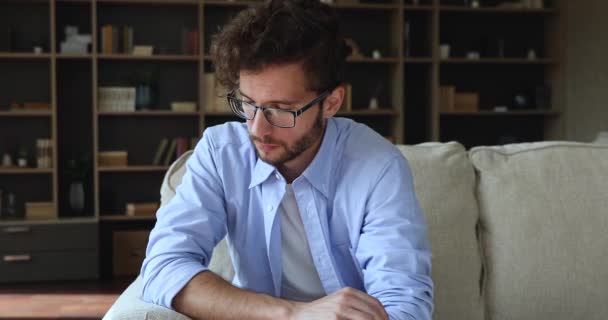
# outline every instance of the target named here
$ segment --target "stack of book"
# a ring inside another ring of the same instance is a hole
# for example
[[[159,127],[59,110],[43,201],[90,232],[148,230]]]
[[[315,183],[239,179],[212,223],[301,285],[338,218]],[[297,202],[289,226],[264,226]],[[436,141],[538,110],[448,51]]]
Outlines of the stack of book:
[[[132,87],[100,87],[98,90],[98,105],[100,111],[113,112],[118,111],[122,112],[127,111],[125,112],[135,111],[136,88]]]
[[[133,42],[134,32],[133,27],[129,26],[123,26],[121,35],[119,27],[109,24],[106,25],[102,26],[100,34],[101,34],[101,52],[105,54],[109,54],[122,53],[131,54],[133,51]]]
[[[182,54],[189,55],[198,55],[200,51],[200,38],[198,30],[195,29],[191,30],[184,28],[181,33],[181,40]]]
[[[52,160],[53,156],[52,147],[52,139],[36,139],[37,168],[52,168]]]
[[[189,150],[194,148],[199,139],[197,138],[177,137],[179,138],[168,139],[170,138],[163,138],[160,142],[157,148],[153,161],[153,165],[163,165],[168,166],[176,159]]]

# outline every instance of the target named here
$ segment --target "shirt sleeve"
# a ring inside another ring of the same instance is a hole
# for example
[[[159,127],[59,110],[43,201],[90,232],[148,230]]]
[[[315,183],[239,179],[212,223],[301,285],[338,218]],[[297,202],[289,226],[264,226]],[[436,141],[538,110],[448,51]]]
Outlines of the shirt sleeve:
[[[151,232],[141,272],[144,284],[143,289],[143,299],[148,302],[172,309],[172,301],[182,288],[198,273],[207,270],[214,246],[226,235],[226,215],[223,189],[214,158],[212,142],[206,131],[203,137],[186,163],[186,171],[174,197],[157,211],[157,223]]]
[[[423,214],[415,195],[412,175],[406,159],[399,154],[390,160],[381,172],[378,179],[369,196],[359,242],[355,251],[355,255],[362,269],[364,283],[367,293],[376,298],[382,303],[391,319],[431,320],[433,305],[433,284],[431,278],[431,254],[427,234],[427,229]]]

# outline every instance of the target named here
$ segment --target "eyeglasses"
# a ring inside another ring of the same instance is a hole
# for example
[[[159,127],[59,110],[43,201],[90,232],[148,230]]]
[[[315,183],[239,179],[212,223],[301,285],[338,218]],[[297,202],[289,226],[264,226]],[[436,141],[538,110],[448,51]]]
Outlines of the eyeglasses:
[[[298,110],[289,110],[273,107],[267,107],[257,106],[249,102],[244,101],[236,97],[236,93],[233,91],[227,95],[227,100],[232,111],[239,117],[246,120],[253,120],[258,110],[262,111],[266,119],[271,125],[282,128],[295,128],[296,118],[315,105],[320,102],[330,94],[330,91],[325,91],[316,98]]]

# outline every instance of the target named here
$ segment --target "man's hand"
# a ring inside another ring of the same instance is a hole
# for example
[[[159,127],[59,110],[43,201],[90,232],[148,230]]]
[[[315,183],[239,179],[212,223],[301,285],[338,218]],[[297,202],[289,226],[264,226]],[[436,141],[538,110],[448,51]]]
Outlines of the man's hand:
[[[365,293],[355,289],[347,287],[327,296],[309,303],[296,303],[292,312],[290,320],[306,320],[310,319],[321,320],[388,320],[388,316],[381,303],[375,298]]]

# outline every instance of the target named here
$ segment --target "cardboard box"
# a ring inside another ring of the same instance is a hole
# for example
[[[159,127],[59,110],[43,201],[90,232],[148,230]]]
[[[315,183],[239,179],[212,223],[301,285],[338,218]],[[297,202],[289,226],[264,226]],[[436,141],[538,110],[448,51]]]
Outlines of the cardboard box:
[[[443,112],[450,112],[454,111],[455,99],[455,86],[441,86],[439,92],[439,99],[440,111]]]
[[[142,263],[144,258],[150,231],[115,231],[113,234],[113,276],[130,276],[139,274]]]
[[[154,216],[159,207],[158,202],[146,202],[142,203],[127,203],[125,210],[126,215],[131,216]]]
[[[103,151],[99,152],[98,159],[99,166],[128,166],[128,151]]]
[[[27,220],[49,220],[57,218],[57,214],[56,214],[54,202],[25,202],[25,216]]]
[[[454,111],[459,112],[475,112],[479,111],[479,94],[474,92],[472,93],[456,93],[454,97]]]

